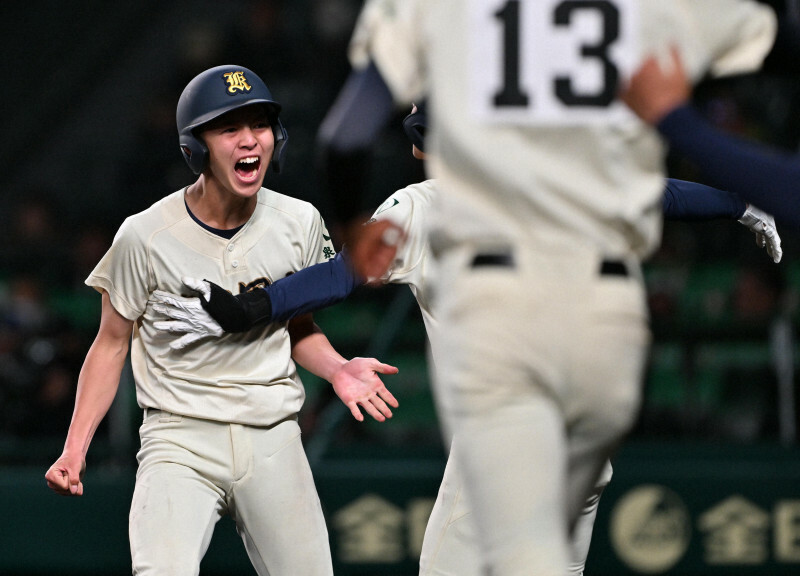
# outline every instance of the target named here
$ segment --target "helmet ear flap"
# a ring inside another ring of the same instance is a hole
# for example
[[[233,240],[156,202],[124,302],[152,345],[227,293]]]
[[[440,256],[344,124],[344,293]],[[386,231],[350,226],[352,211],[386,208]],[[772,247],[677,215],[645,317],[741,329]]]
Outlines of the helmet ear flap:
[[[285,151],[285,147],[288,142],[288,135],[279,118],[275,118],[272,127],[274,138],[274,148],[272,158],[271,165],[275,173],[280,173],[283,162],[283,156]]]
[[[426,102],[417,105],[415,111],[407,115],[403,120],[402,124],[407,136],[414,146],[424,153],[425,149],[425,136],[427,128],[427,121]]]
[[[179,142],[182,154],[185,160],[194,174],[198,175],[202,172],[206,165],[208,157],[208,150],[204,143],[199,139],[190,133],[181,135]]]

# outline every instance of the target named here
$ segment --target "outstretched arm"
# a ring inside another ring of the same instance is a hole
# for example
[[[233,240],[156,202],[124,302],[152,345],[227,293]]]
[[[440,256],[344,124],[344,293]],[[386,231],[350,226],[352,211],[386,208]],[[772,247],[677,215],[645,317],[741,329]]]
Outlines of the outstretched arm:
[[[297,316],[335,304],[347,298],[364,281],[352,270],[345,250],[331,259],[299,271],[264,288],[260,288],[235,296],[212,282],[191,278],[183,278],[185,285],[200,296],[187,298],[156,290],[153,295],[155,310],[167,316],[171,320],[155,322],[154,326],[158,329],[184,335],[169,344],[174,349],[181,349],[198,340],[210,336],[219,336],[226,332],[242,332],[262,323],[287,321]]]
[[[747,203],[735,194],[697,183],[670,178],[666,180],[662,203],[664,217],[673,220],[701,220],[724,219],[740,219],[747,208]]]
[[[333,258],[300,271],[278,281],[266,288],[271,302],[271,321],[275,322],[288,320],[296,316],[333,305],[347,298],[364,280],[355,273],[350,262],[346,247]]]
[[[796,227],[800,226],[800,196],[797,192],[797,184],[800,180],[800,159],[795,155],[757,143],[749,142],[718,130],[705,120],[699,112],[690,105],[691,90],[677,50],[673,50],[671,65],[665,70],[655,58],[648,58],[632,79],[620,96],[640,118],[656,127],[669,142],[672,148],[698,165],[706,177],[718,187],[738,195],[744,200],[773,215],[778,222]]]
[[[735,219],[754,233],[758,247],[764,248],[775,263],[780,262],[782,255],[781,240],[776,228],[774,218],[756,207],[745,202],[738,195],[700,184],[676,179],[667,179],[662,200],[662,206],[665,218],[676,220],[707,220],[721,218]]]
[[[356,420],[363,421],[364,417],[359,408],[361,407],[379,423],[393,416],[390,407],[398,407],[398,402],[381,380],[377,374],[394,374],[398,372],[398,368],[380,362],[374,358],[354,358],[348,361],[336,352],[326,337],[314,322],[310,314],[295,318],[290,322],[289,327],[292,343],[292,358],[310,372],[330,382],[338,396],[349,409]]]
[[[669,140],[671,147],[696,163],[708,179],[717,185],[737,194],[745,200],[758,206],[775,217],[778,222],[796,227],[800,226],[800,195],[797,190],[800,179],[800,159],[795,155],[759,144],[751,143],[721,132],[712,126],[695,110],[687,105],[671,112],[658,123],[657,128]]]

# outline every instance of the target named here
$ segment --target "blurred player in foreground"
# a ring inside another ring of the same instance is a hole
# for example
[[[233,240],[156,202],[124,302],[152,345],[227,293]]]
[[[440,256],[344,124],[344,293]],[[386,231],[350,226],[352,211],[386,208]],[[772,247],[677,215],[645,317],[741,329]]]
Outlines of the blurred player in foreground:
[[[673,43],[679,46],[693,82],[708,74],[719,76],[757,70],[775,39],[776,17],[767,5],[745,0],[614,0],[594,2],[475,0],[376,0],[365,5],[374,26],[372,59],[398,102],[412,102],[427,96],[429,119],[426,169],[442,192],[432,207],[430,241],[437,263],[434,310],[439,325],[434,384],[441,423],[457,439],[454,450],[475,520],[482,568],[494,576],[563,576],[569,561],[569,537],[609,458],[615,453],[638,417],[651,334],[641,263],[652,255],[661,242],[662,212],[658,209],[665,179],[665,146],[654,130],[631,115],[617,97],[619,85],[651,53],[665,53]]]
[[[80,376],[73,417],[62,454],[46,473],[47,485],[58,494],[82,496],[86,455],[93,435],[115,396],[131,339],[131,355],[138,405],[144,409],[136,482],[129,521],[133,574],[197,575],[217,521],[225,514],[231,514],[256,572],[262,576],[333,575],[328,533],[308,461],[303,450],[297,416],[306,396],[293,361],[329,382],[357,420],[363,420],[362,409],[378,421],[386,420],[397,403],[376,374],[394,374],[398,369],[370,358],[342,359],[308,315],[207,342],[180,352],[169,346],[171,339],[154,325],[162,319],[151,296],[155,290],[180,291],[182,275],[200,275],[238,293],[254,289],[334,256],[319,212],[309,204],[261,187],[269,165],[279,172],[287,136],[279,117],[281,108],[257,74],[240,66],[220,66],[202,72],[187,85],[178,101],[177,120],[181,151],[198,180],[124,221],[111,247],[85,282],[102,293],[102,316],[98,334],[86,357]]]
[[[180,350],[200,339],[224,333],[219,324],[230,325],[235,317],[241,330],[268,321],[282,320],[302,309],[330,304],[345,298],[360,282],[359,278],[374,278],[377,283],[408,284],[418,302],[431,344],[431,362],[436,362],[438,326],[431,307],[431,284],[435,269],[428,239],[430,207],[440,193],[433,179],[394,192],[378,209],[351,246],[345,246],[346,257],[311,267],[266,287],[263,291],[235,297],[201,280],[186,278],[187,284],[200,290],[204,301],[157,292],[158,310],[174,320],[158,322],[155,327],[182,335],[170,345]],[[464,494],[455,451],[451,450],[437,499],[425,532],[420,561],[420,576],[479,576],[481,572],[476,529],[472,524],[471,508]],[[780,239],[771,218],[733,195],[698,184],[669,179],[664,194],[663,206],[668,217],[698,220],[717,218],[736,218],[755,233],[757,240],[775,262],[781,259]],[[571,539],[569,575],[583,574],[600,497],[612,474],[610,463],[583,507]],[[425,112],[415,107],[404,121],[404,127],[412,142],[412,154],[421,161],[424,157]],[[351,271],[348,262],[360,272],[356,275]],[[254,298],[259,298],[263,301],[255,307]]]

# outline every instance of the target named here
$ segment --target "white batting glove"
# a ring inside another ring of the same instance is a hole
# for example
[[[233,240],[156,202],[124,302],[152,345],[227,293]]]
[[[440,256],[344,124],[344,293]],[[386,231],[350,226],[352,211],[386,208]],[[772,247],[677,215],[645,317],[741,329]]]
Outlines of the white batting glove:
[[[193,290],[202,294],[206,302],[209,302],[211,297],[211,287],[209,282],[204,280],[184,276],[181,279],[184,285]]]
[[[152,296],[154,310],[170,318],[170,320],[154,322],[154,327],[158,330],[183,335],[170,343],[170,347],[174,350],[181,350],[193,343],[204,338],[221,336],[224,332],[220,326],[203,307],[200,302],[199,298],[187,298],[159,290],[155,290]],[[206,284],[201,279],[190,284],[186,281],[191,279],[183,279],[186,285],[202,293],[204,298],[210,295],[210,288],[201,289],[198,284]]]
[[[756,242],[758,246],[766,249],[768,255],[778,264],[782,257],[781,240],[776,228],[774,217],[749,203],[744,213],[738,221],[756,234]]]

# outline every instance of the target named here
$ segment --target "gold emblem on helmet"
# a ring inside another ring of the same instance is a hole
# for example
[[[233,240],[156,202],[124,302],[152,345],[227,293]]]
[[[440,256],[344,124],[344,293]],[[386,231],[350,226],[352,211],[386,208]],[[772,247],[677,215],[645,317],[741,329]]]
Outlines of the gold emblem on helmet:
[[[252,89],[242,71],[237,71],[235,72],[229,72],[223,74],[228,84],[227,92],[234,95],[237,91],[248,92]]]

